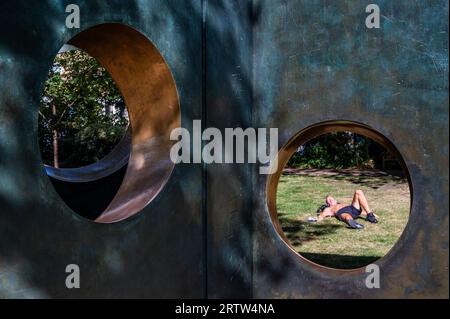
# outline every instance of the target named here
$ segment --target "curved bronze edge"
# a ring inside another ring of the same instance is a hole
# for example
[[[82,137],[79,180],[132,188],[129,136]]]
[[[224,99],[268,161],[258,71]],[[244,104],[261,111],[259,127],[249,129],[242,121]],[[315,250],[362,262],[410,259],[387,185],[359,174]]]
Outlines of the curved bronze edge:
[[[345,120],[337,120],[335,121],[329,121],[318,123],[303,129],[293,136],[279,151],[277,155],[277,161],[272,162],[277,165],[277,169],[274,173],[267,176],[266,189],[266,206],[270,216],[273,225],[276,231],[288,248],[298,256],[302,261],[306,262],[314,268],[318,270],[323,269],[340,273],[357,273],[365,271],[365,267],[350,269],[344,269],[332,268],[320,265],[313,262],[304,257],[296,251],[283,231],[280,223],[278,217],[276,202],[277,189],[278,183],[284,168],[291,157],[300,146],[314,138],[324,134],[339,131],[350,131],[364,136],[370,138],[387,149],[394,155],[400,164],[405,175],[408,181],[410,192],[410,209],[411,211],[413,200],[413,186],[407,165],[399,151],[389,139],[374,129],[362,123]]]
[[[129,160],[131,152],[131,131],[129,127],[123,137],[113,150],[100,160],[92,164],[77,168],[57,168],[45,165],[46,174],[53,178],[59,180],[72,183],[80,183],[93,181],[101,179],[114,173],[126,165]]]
[[[170,148],[176,142],[169,140],[170,132],[181,125],[179,99],[174,79],[168,65],[154,44],[141,33],[131,27],[117,23],[106,23],[89,28],[81,32],[67,43],[86,52],[97,60],[111,75],[125,100],[130,120],[131,136],[127,135],[111,153],[101,161],[81,168],[69,169],[54,169],[46,167],[48,175],[67,182],[82,182],[104,177],[122,167],[128,162],[127,170],[121,185],[114,198],[108,207],[96,221],[100,223],[114,223],[135,215],[153,200],[163,188],[173,171],[174,165],[170,160]]]

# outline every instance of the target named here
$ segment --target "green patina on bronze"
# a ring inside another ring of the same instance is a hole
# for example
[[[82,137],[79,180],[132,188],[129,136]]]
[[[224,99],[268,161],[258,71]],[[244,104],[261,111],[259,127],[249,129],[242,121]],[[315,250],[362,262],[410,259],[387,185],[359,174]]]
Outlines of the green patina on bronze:
[[[31,1],[3,1],[0,5],[0,271],[0,297],[237,297],[319,298],[448,297],[448,1],[377,1],[382,14],[381,29],[366,29],[365,3],[358,1],[299,0],[295,1],[162,0],[150,1]],[[410,220],[400,240],[388,255],[378,261],[382,274],[381,289],[366,289],[364,282],[366,274],[361,271],[338,272],[313,266],[291,251],[276,231],[267,206],[267,176],[258,175],[258,166],[249,164],[177,165],[161,192],[138,214],[119,223],[97,224],[81,218],[67,207],[53,188],[43,168],[37,141],[39,99],[48,70],[58,50],[81,31],[106,23],[122,23],[149,38],[167,62],[176,84],[179,99],[181,124],[191,130],[192,119],[200,119],[208,127],[278,127],[280,147],[305,128],[326,121],[353,121],[371,128],[393,143],[406,162],[413,191]],[[65,288],[65,266],[77,263],[81,270],[81,290]],[[82,29],[67,29],[65,6],[70,3],[80,4]]]

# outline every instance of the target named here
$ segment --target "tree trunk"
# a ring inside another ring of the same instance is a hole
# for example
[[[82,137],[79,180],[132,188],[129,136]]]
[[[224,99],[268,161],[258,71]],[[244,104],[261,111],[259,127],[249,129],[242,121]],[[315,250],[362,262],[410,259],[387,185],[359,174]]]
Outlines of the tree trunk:
[[[53,165],[55,168],[59,168],[59,164],[58,141],[58,132],[55,127],[52,131],[53,151]],[[55,104],[54,106],[53,104],[52,109],[53,118],[56,119],[57,112]]]
[[[59,168],[58,148],[58,134],[57,130],[52,130],[53,138],[53,159],[54,165],[52,165],[56,168]]]

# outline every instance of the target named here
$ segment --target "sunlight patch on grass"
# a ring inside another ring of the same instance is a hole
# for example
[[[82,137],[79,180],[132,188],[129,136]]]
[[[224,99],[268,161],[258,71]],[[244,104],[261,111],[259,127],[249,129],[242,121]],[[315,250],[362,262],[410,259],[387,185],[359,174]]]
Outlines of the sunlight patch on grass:
[[[394,176],[348,176],[344,175],[328,176],[320,176],[296,175],[281,175],[277,193],[277,207],[280,223],[287,237],[295,249],[312,261],[329,267],[340,268],[355,268],[364,266],[385,255],[394,245],[404,230],[409,217],[410,201],[409,187],[407,181]],[[350,230],[347,225],[332,218],[326,220],[321,223],[308,223],[307,219],[310,215],[315,217],[317,208],[324,203],[325,196],[329,194],[333,196],[340,202],[350,204],[354,193],[357,188],[363,190],[373,211],[380,217],[378,224],[371,224],[363,219],[357,220],[365,226],[364,230]]]

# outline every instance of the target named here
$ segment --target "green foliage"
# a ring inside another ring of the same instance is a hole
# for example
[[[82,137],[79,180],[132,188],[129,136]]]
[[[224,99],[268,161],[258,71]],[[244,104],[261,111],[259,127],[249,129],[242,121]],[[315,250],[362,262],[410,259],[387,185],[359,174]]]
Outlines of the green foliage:
[[[128,125],[128,117],[124,101],[113,80],[105,69],[99,65],[95,59],[79,49],[58,54],[49,73],[40,102],[39,127],[40,147],[44,162],[49,165],[53,165],[53,131],[57,130],[58,138],[60,167],[77,167],[93,163],[108,154],[122,137]]]
[[[351,132],[334,132],[319,136],[309,141],[300,147],[298,151],[292,156],[287,165],[288,167],[301,168],[333,168],[337,169],[346,168],[373,168],[380,165],[381,158],[386,153],[385,149],[368,138]]]

